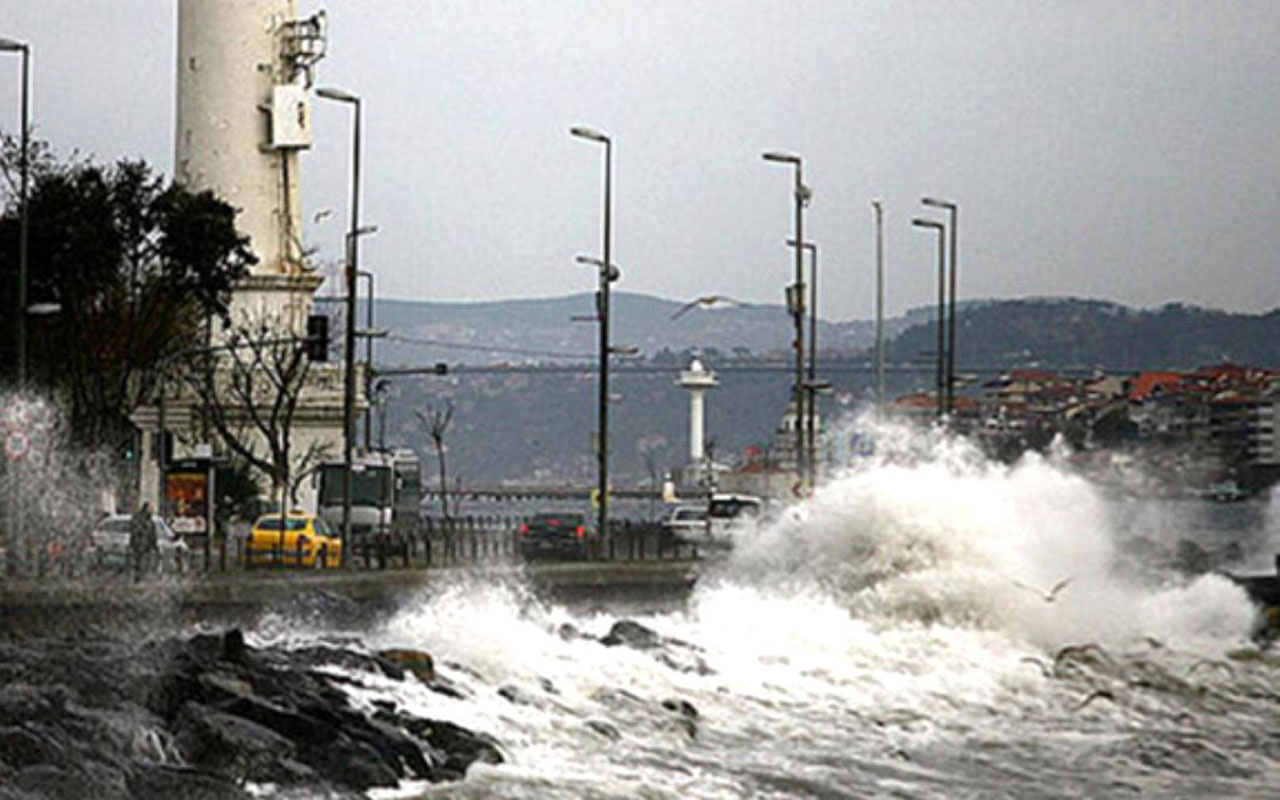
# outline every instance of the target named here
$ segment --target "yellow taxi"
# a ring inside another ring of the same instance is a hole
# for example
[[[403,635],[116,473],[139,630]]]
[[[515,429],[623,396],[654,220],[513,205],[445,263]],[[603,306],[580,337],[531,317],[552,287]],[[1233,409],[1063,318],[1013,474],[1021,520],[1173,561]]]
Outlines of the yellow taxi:
[[[340,567],[341,561],[342,541],[324,520],[316,515],[301,511],[291,511],[284,514],[270,513],[260,516],[252,527],[246,546],[246,560],[249,565],[279,565],[304,567],[318,569]]]

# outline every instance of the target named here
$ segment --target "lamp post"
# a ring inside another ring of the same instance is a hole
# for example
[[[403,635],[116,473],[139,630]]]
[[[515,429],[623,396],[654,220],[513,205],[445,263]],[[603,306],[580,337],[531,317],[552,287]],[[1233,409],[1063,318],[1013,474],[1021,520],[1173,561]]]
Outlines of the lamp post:
[[[810,487],[815,484],[817,469],[816,422],[817,320],[818,249],[816,243],[806,242],[799,246],[809,253],[810,261],[809,349],[805,389],[806,408],[805,421],[805,433],[807,454],[808,480]],[[796,247],[796,240],[788,239],[787,246]]]
[[[570,129],[571,136],[604,145],[603,230],[602,256],[599,268],[599,288],[597,296],[597,312],[599,319],[599,359],[598,438],[597,444],[598,498],[597,536],[607,535],[608,513],[608,395],[609,319],[610,283],[618,277],[611,256],[612,139],[607,135],[590,127],[575,126]]]
[[[346,238],[346,260],[345,277],[347,321],[344,338],[344,388],[343,421],[344,477],[343,487],[342,530],[343,541],[342,560],[346,563],[351,542],[351,515],[353,480],[355,377],[354,364],[357,275],[359,227],[361,102],[359,97],[340,89],[329,87],[317,88],[317,97],[351,105],[353,109],[350,218],[349,231]]]
[[[20,389],[25,387],[27,367],[27,311],[29,224],[29,174],[30,170],[29,121],[30,48],[29,44],[6,38],[0,38],[0,52],[11,52],[21,54],[20,127],[20,213],[17,321],[18,331],[18,384]]]
[[[883,209],[881,201],[877,198],[871,201],[875,216],[876,287],[875,314],[875,358],[876,380],[876,406],[878,419],[883,419],[884,399],[884,363],[883,310],[884,293],[883,289],[884,275],[883,246]]]
[[[945,291],[945,225],[936,221],[917,217],[911,222],[914,226],[936,230],[938,237],[938,303],[937,314],[938,334],[936,376],[937,414],[940,419],[945,414],[944,379],[944,353]]]
[[[803,330],[804,304],[803,291],[803,254],[801,248],[795,248],[795,283],[787,289],[787,304],[794,321],[795,335],[794,348],[795,371],[793,393],[793,401],[797,412],[796,429],[796,455],[798,476],[803,480],[805,473],[804,435],[802,422],[804,402],[803,397],[804,367]],[[810,190],[803,184],[801,156],[773,151],[762,154],[763,159],[769,162],[792,165],[794,174],[795,241],[803,243],[803,209],[809,200]]]
[[[374,331],[374,276],[371,271],[359,270],[356,277],[366,279],[367,283],[366,306],[366,364],[364,378],[365,397],[369,399],[372,379],[372,366]],[[372,451],[372,401],[366,405],[364,424],[365,430],[364,445],[366,451]]]
[[[954,413],[955,353],[956,341],[955,337],[957,266],[957,241],[958,207],[954,202],[929,197],[921,198],[922,204],[948,211],[950,240],[949,245],[949,290],[946,353],[945,379],[946,397],[946,410],[948,414]]]

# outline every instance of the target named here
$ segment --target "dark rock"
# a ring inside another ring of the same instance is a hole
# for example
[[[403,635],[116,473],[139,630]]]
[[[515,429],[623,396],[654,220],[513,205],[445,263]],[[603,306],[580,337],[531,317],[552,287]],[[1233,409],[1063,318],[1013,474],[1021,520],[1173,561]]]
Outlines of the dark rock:
[[[9,679],[0,685],[0,800],[90,796],[98,800],[134,798],[244,798],[241,782],[268,783],[309,796],[353,797],[373,787],[393,787],[408,777],[437,781],[461,778],[474,761],[502,762],[496,740],[454,725],[418,718],[403,712],[391,701],[377,702],[372,713],[351,705],[343,683],[363,684],[361,675],[423,678],[434,691],[454,691],[435,671],[429,655],[420,651],[391,651],[374,656],[355,648],[324,644],[298,650],[252,647],[238,630],[224,633],[137,642],[25,641],[21,647],[0,644],[0,674]],[[333,675],[324,667],[341,666],[344,675]]]
[[[20,769],[31,765],[46,764],[62,764],[68,760],[68,752],[64,742],[58,741],[56,735],[40,729],[34,724],[13,725],[0,728],[0,752],[13,767]]]
[[[624,620],[615,622],[608,633],[600,639],[601,643],[607,646],[625,645],[637,649],[650,649],[660,646],[664,641],[662,637],[651,629],[631,620]]]
[[[463,778],[469,766],[477,761],[492,764],[499,764],[504,762],[496,740],[484,734],[475,732],[449,722],[434,720],[425,720],[402,716],[398,722],[413,735],[426,742],[435,750],[444,754],[443,763],[436,763],[432,780],[454,780]]]
[[[264,698],[248,696],[226,700],[213,706],[218,710],[252,721],[273,731],[290,740],[305,742],[318,742],[327,740],[339,733],[330,725],[313,717],[276,704]]]
[[[242,631],[237,628],[225,632],[222,641],[222,660],[235,664],[245,664],[247,653],[246,645]]]
[[[19,770],[11,780],[12,785],[37,797],[58,798],[97,798],[101,800],[127,800],[128,795],[122,792],[112,792],[97,784],[90,775],[72,766],[67,766],[48,764],[36,764]]]
[[[377,751],[367,743],[355,741],[343,734],[330,740],[317,743],[319,747],[302,753],[302,760],[333,782],[346,787],[362,791],[371,788],[397,786],[399,777],[394,769],[383,760]]]
[[[291,654],[293,664],[314,666],[325,665],[337,666],[356,671],[378,673],[395,680],[403,680],[405,671],[402,667],[387,659],[350,649],[321,644],[294,650]]]
[[[616,727],[606,721],[595,719],[589,719],[584,723],[588,728],[609,740],[617,740],[622,737]]]
[[[177,744],[185,760],[192,765],[213,773],[234,779],[242,779],[252,772],[261,772],[254,767],[271,761],[293,757],[295,747],[290,740],[261,725],[240,717],[210,709],[195,703],[187,703],[177,718],[174,729]]]
[[[223,778],[202,773],[190,768],[156,764],[141,766],[130,775],[128,783],[129,797],[135,800],[211,800],[250,800],[251,795],[235,783]],[[74,795],[74,797],[93,797],[93,795]]]
[[[615,622],[608,633],[598,641],[607,646],[617,646],[622,645],[643,651],[656,651],[654,657],[666,666],[679,671],[706,675],[714,673],[698,653],[698,647],[681,640],[663,636],[649,628],[634,621],[625,619]]]
[[[63,714],[70,693],[66,686],[37,687],[24,683],[12,683],[0,688],[0,725],[9,725],[24,721],[48,721],[55,720]]]
[[[688,701],[678,698],[669,698],[662,701],[663,708],[676,713],[687,718],[696,720],[699,716],[695,706]]]

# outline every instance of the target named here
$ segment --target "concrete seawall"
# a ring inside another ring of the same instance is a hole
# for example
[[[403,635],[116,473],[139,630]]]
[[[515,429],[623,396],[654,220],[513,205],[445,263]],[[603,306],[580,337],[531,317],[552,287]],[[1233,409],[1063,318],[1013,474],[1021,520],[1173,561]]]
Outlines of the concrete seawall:
[[[195,624],[249,625],[266,613],[313,618],[342,627],[360,625],[389,612],[413,598],[459,581],[522,584],[541,597],[567,603],[610,604],[678,604],[687,596],[697,579],[699,561],[641,561],[625,562],[542,563],[514,566],[501,565],[370,571],[348,570],[316,573],[284,570],[179,577],[139,583],[97,580],[0,582],[0,636],[114,632],[131,627],[184,626]]]

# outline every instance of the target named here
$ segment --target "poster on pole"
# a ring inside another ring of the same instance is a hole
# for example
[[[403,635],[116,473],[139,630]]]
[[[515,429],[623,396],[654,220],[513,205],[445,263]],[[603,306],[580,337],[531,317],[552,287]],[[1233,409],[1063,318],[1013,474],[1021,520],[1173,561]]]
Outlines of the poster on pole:
[[[184,461],[172,464],[166,472],[165,479],[164,515],[174,532],[183,535],[205,535],[208,531],[209,505],[209,465],[207,461]]]

